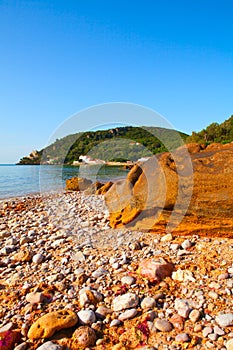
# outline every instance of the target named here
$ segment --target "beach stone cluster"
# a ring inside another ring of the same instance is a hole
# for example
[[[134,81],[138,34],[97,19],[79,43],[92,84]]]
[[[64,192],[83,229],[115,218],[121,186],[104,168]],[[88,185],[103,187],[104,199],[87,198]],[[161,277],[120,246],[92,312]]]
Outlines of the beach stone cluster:
[[[76,193],[63,193],[41,196],[37,195],[2,201],[0,207],[0,349],[15,350],[37,349],[41,350],[108,349],[142,349],[146,350],[159,349],[206,349],[229,350],[233,349],[233,310],[232,305],[233,283],[233,243],[231,239],[203,237],[197,235],[175,236],[171,234],[156,234],[125,229],[113,229],[109,227],[108,213],[102,196],[85,195],[77,191]]]

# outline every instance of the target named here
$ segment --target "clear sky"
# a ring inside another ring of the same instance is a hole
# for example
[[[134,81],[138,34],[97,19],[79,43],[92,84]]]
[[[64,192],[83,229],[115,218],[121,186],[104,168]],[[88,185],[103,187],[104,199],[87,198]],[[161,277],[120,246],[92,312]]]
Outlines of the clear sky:
[[[0,110],[1,126],[0,149],[0,163],[14,163],[34,149],[41,149],[54,131],[64,120],[78,111],[97,104],[122,101],[139,104],[153,109],[166,118],[176,129],[189,133],[193,130],[199,131],[212,122],[222,122],[233,113],[233,28],[232,24],[233,0],[85,0],[0,0]],[[83,125],[80,120],[80,130]]]

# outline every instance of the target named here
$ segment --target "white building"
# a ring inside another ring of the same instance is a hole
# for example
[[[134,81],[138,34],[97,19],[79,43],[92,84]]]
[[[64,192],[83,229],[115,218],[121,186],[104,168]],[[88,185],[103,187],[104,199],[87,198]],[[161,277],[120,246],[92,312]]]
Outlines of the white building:
[[[82,155],[79,157],[79,161],[80,159],[83,163],[88,164],[105,164],[105,161],[98,159],[94,159],[88,156],[84,155],[84,156]]]

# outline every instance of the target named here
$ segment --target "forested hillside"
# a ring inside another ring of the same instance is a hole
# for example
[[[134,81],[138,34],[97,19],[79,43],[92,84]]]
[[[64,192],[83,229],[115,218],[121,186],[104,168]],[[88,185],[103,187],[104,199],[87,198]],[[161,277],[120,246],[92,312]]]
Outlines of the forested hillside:
[[[80,155],[88,155],[94,158],[98,158],[107,161],[135,161],[140,158],[167,151],[171,151],[180,146],[183,142],[190,143],[194,142],[208,144],[215,142],[222,143],[228,143],[233,141],[233,115],[221,124],[215,123],[211,124],[199,132],[192,132],[191,136],[174,130],[155,127],[131,127],[133,126],[120,127],[107,130],[90,131],[82,133],[73,134],[57,140],[46,148],[39,151],[34,151],[28,156],[21,159],[19,164],[40,164],[41,162],[45,164],[71,164],[79,159]]]
[[[18,164],[41,164],[39,162],[51,164],[61,164],[59,163],[71,164],[79,159],[80,155],[84,155],[88,154],[92,157],[102,159],[106,161],[124,161],[129,160],[134,161],[141,157],[150,156],[154,154],[174,149],[180,146],[187,136],[186,134],[177,132],[178,131],[163,128],[151,127],[136,127],[129,126],[125,127],[120,127],[107,130],[91,131],[70,135],[58,140],[44,149],[39,151],[36,158],[34,160],[31,156],[23,157]]]
[[[228,119],[220,124],[216,123],[212,123],[204,129],[199,132],[192,132],[192,135],[187,138],[186,142],[190,143],[191,142],[195,142],[209,144],[214,142],[221,143],[229,143],[233,141],[233,115]]]

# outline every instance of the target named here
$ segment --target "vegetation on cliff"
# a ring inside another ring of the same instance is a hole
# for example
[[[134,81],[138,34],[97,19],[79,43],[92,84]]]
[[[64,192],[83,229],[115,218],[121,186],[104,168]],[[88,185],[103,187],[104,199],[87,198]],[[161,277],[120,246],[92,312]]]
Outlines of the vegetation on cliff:
[[[221,124],[215,123],[217,122],[212,123],[204,129],[199,132],[192,132],[191,136],[187,137],[186,142],[189,143],[195,142],[200,143],[208,144],[215,143],[222,143],[224,144],[229,143],[233,141],[233,115],[231,115],[231,117],[222,123]]]

